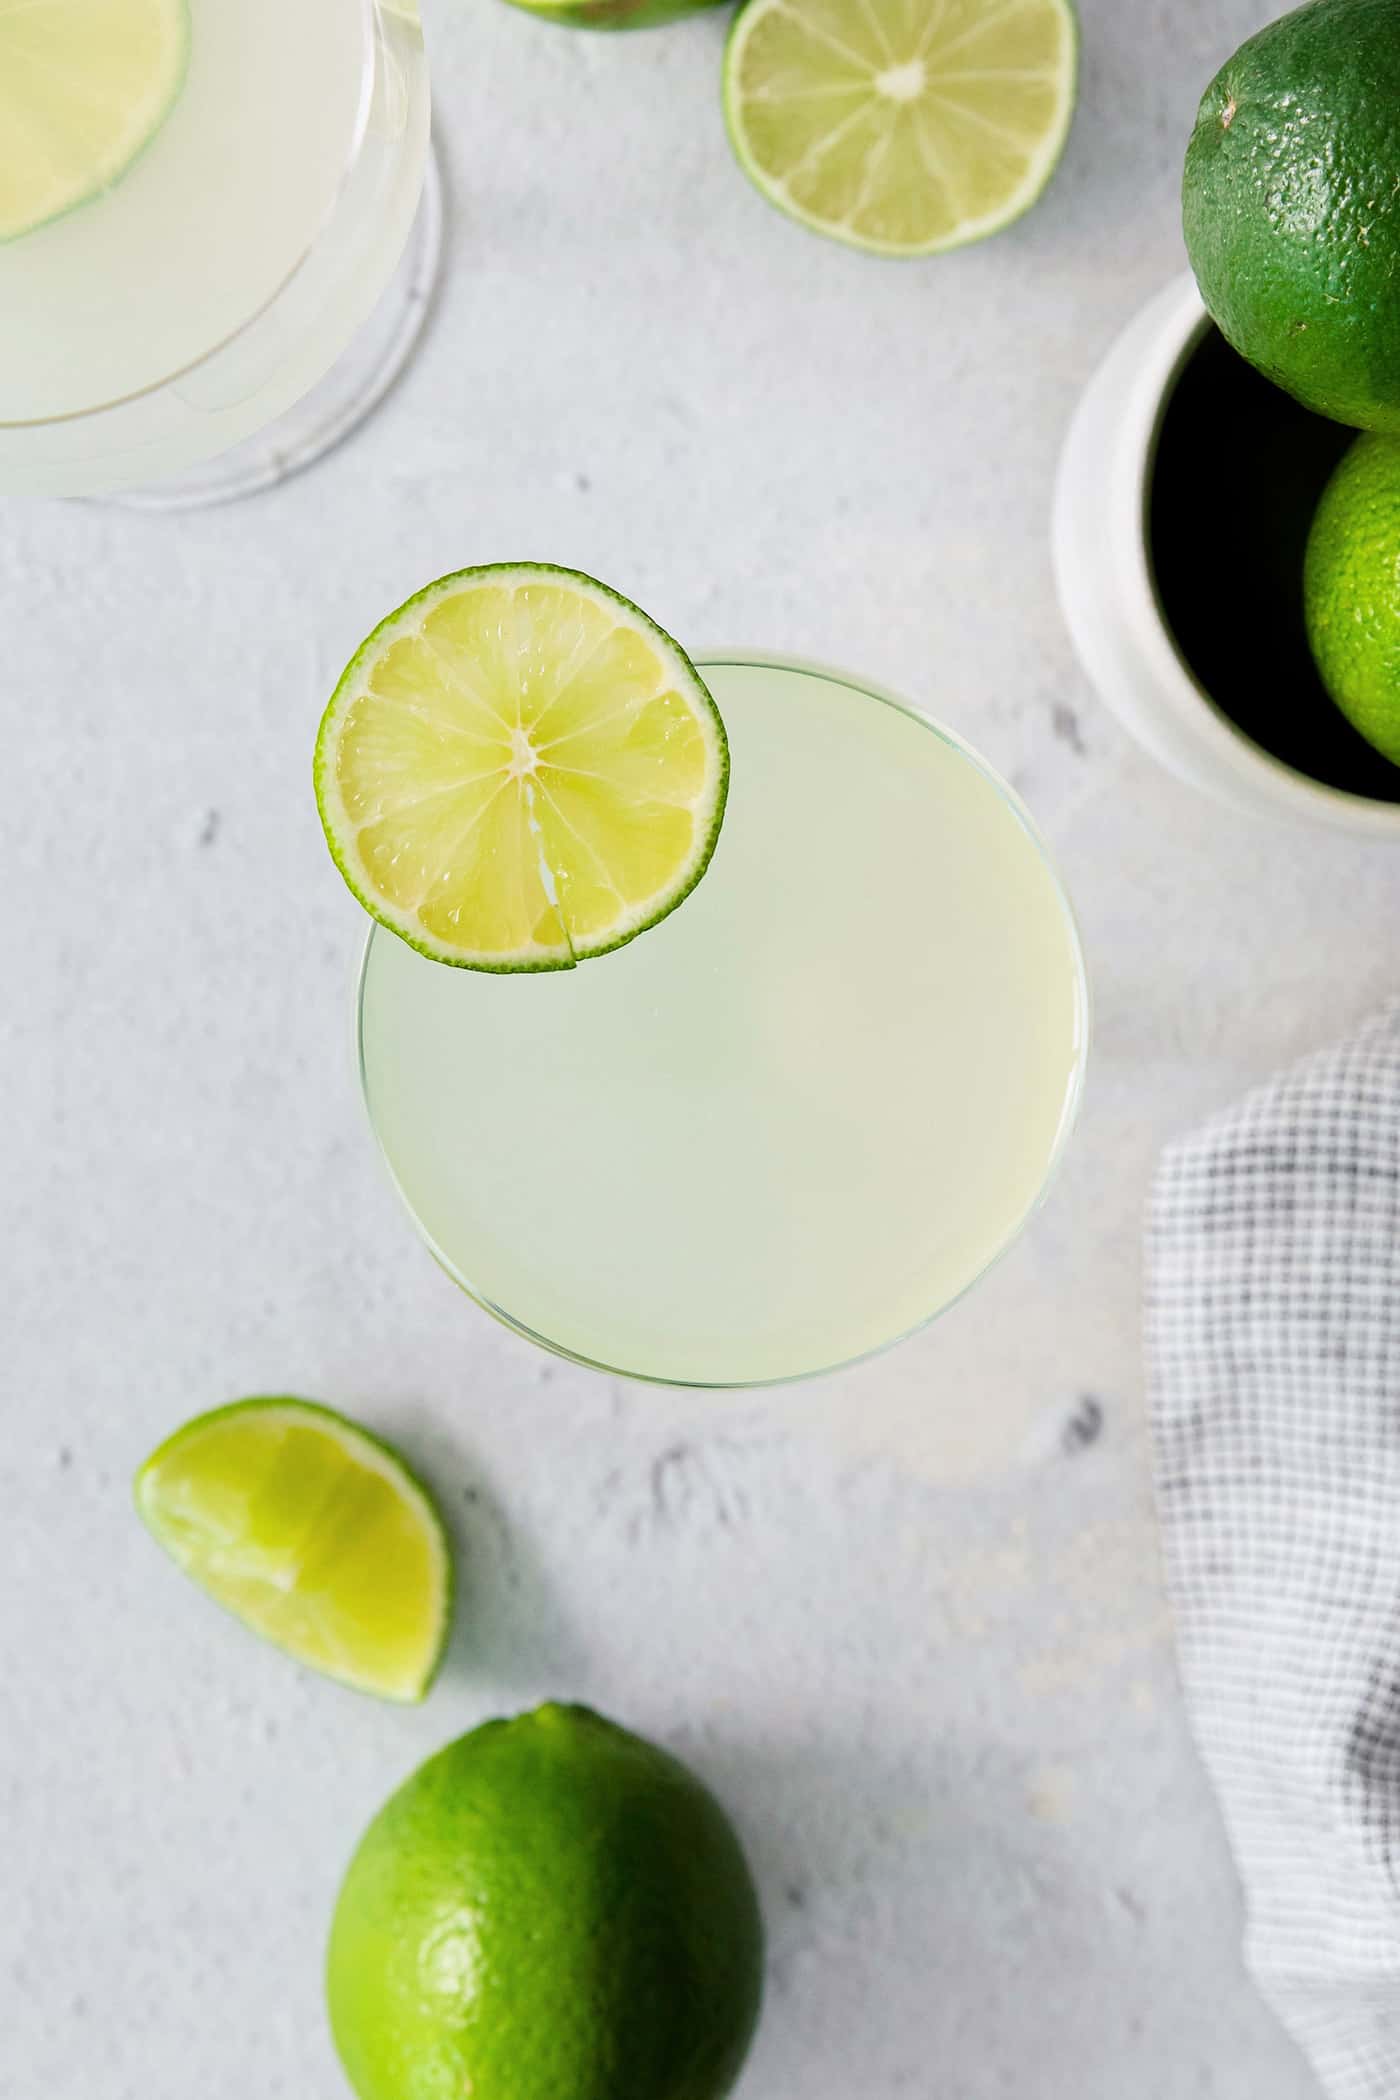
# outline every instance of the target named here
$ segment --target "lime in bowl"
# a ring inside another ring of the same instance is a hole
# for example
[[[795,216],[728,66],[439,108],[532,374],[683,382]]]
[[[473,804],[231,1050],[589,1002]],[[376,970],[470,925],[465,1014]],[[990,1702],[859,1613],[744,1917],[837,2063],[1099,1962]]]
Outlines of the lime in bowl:
[[[1075,1118],[1086,1058],[1088,1000],[1084,959],[1070,906],[1035,829],[1016,797],[958,737],[862,681],[806,664],[738,650],[688,666],[722,718],[729,770],[721,824],[697,875],[678,862],[671,909],[578,967],[529,966],[448,968],[381,922],[372,930],[358,984],[358,1057],[369,1118],[398,1191],[435,1258],[464,1291],[509,1326],[560,1355],[607,1372],[678,1386],[735,1387],[790,1381],[851,1363],[907,1335],[953,1304],[1013,1241],[1044,1195]],[[697,808],[711,809],[699,755],[692,766]]]

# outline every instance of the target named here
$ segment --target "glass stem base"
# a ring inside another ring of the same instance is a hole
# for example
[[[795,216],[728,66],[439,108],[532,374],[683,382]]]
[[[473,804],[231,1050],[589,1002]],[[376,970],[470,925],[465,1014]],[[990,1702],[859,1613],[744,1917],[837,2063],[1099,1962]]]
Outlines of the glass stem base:
[[[270,425],[209,461],[156,483],[87,500],[149,512],[176,512],[240,499],[273,487],[306,469],[338,445],[372,413],[394,386],[415,350],[429,313],[440,264],[444,215],[442,183],[435,153],[430,149],[421,200],[401,261],[372,314],[321,380]]]

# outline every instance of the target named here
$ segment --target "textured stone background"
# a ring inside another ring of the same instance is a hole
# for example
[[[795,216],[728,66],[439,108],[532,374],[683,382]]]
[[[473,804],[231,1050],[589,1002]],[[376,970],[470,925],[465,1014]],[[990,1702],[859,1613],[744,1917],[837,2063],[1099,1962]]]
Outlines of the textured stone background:
[[[1400,865],[1388,851],[1242,825],[1151,769],[1088,696],[1054,607],[1045,527],[1055,455],[1075,395],[1120,323],[1181,261],[1175,204],[1178,161],[1200,88],[1269,0],[1084,0],[1082,107],[1063,167],[1040,209],[997,242],[923,266],[879,263],[814,240],[769,211],[729,162],[716,92],[723,17],[612,41],[556,33],[488,0],[438,0],[430,24],[452,209],[449,266],[424,351],[379,420],[315,472],[272,496],[175,522],[74,505],[0,506],[3,751],[4,1440],[0,1440],[0,2094],[7,2100],[333,2100],[344,2091],[321,2028],[319,1970],[327,1906],[360,1824],[417,1757],[487,1713],[556,1693],[590,1699],[689,1755],[729,1801],[754,1852],[772,1926],[771,1996],[743,2100],[1023,2096],[1037,2100],[1303,2100],[1314,2088],[1240,1974],[1234,1879],[1177,1704],[1146,1483],[1137,1316],[1139,1202],[1159,1139],[1392,992]],[[790,650],[854,667],[946,715],[1024,790],[1076,893],[1096,982],[1097,1046],[1083,1128],[1051,1206],[994,1279],[932,1331],[859,1373],[774,1397],[723,1402],[627,1389],[536,1355],[461,1301],[419,1247],[378,1170],[352,1083],[348,1006],[362,924],[325,858],[307,782],[314,721],[340,664],[376,615],[449,566],[516,554],[573,562],[620,583],[683,638]],[[465,1600],[449,1670],[421,1713],[386,1711],[301,1675],[216,1614],[164,1564],[130,1515],[127,1480],[144,1451],[181,1417],[239,1392],[321,1394],[399,1437],[439,1487],[461,1534]]]

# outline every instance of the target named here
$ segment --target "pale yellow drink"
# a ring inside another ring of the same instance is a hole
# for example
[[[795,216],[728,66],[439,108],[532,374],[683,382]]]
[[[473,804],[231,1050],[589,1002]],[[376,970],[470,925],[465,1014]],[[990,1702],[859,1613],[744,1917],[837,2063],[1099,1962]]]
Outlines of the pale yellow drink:
[[[570,971],[500,978],[441,966],[376,929],[362,983],[361,1052],[370,1114],[402,1194],[441,1261],[474,1295],[538,1338],[597,1365],[674,1382],[731,1385],[803,1375],[860,1356],[913,1328],[954,1300],[1012,1238],[1042,1192],[1073,1112],[1085,1049],[1085,988],[1078,940],[1059,884],[1017,804],[963,747],[910,713],[830,675],[768,663],[701,665],[727,726],[733,758],[729,802],[713,864],[676,913],[622,949]]]

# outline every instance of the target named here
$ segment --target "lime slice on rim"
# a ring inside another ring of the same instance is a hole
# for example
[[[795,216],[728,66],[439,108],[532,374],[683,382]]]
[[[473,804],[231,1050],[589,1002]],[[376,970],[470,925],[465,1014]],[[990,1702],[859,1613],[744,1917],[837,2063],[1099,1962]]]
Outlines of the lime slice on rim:
[[[404,1703],[423,1698],[442,1655],[451,1614],[451,1557],[440,1517],[429,1496],[393,1449],[331,1409],[295,1398],[252,1398],[198,1416],[176,1432],[142,1465],[134,1486],[138,1512],[156,1539],[189,1576],[244,1623],[301,1662],[350,1686]]]
[[[909,257],[940,252],[993,234],[1021,215],[1041,194],[1060,156],[1072,118],[1077,70],[1077,30],[1070,0],[747,0],[729,33],[724,70],[725,115],[736,154],[752,181],[776,206],[816,231],[872,252]]]
[[[315,791],[330,850],[353,893],[374,917],[436,961],[495,971],[565,968],[625,943],[674,909],[701,878],[719,834],[727,785],[728,753],[721,718],[694,668],[675,643],[631,603],[584,575],[538,564],[509,564],[461,571],[429,586],[382,623],[352,659],[323,717],[315,755]]]
[[[183,84],[190,44],[186,0],[0,0],[0,241],[17,238],[106,190],[123,174],[161,126]]]

